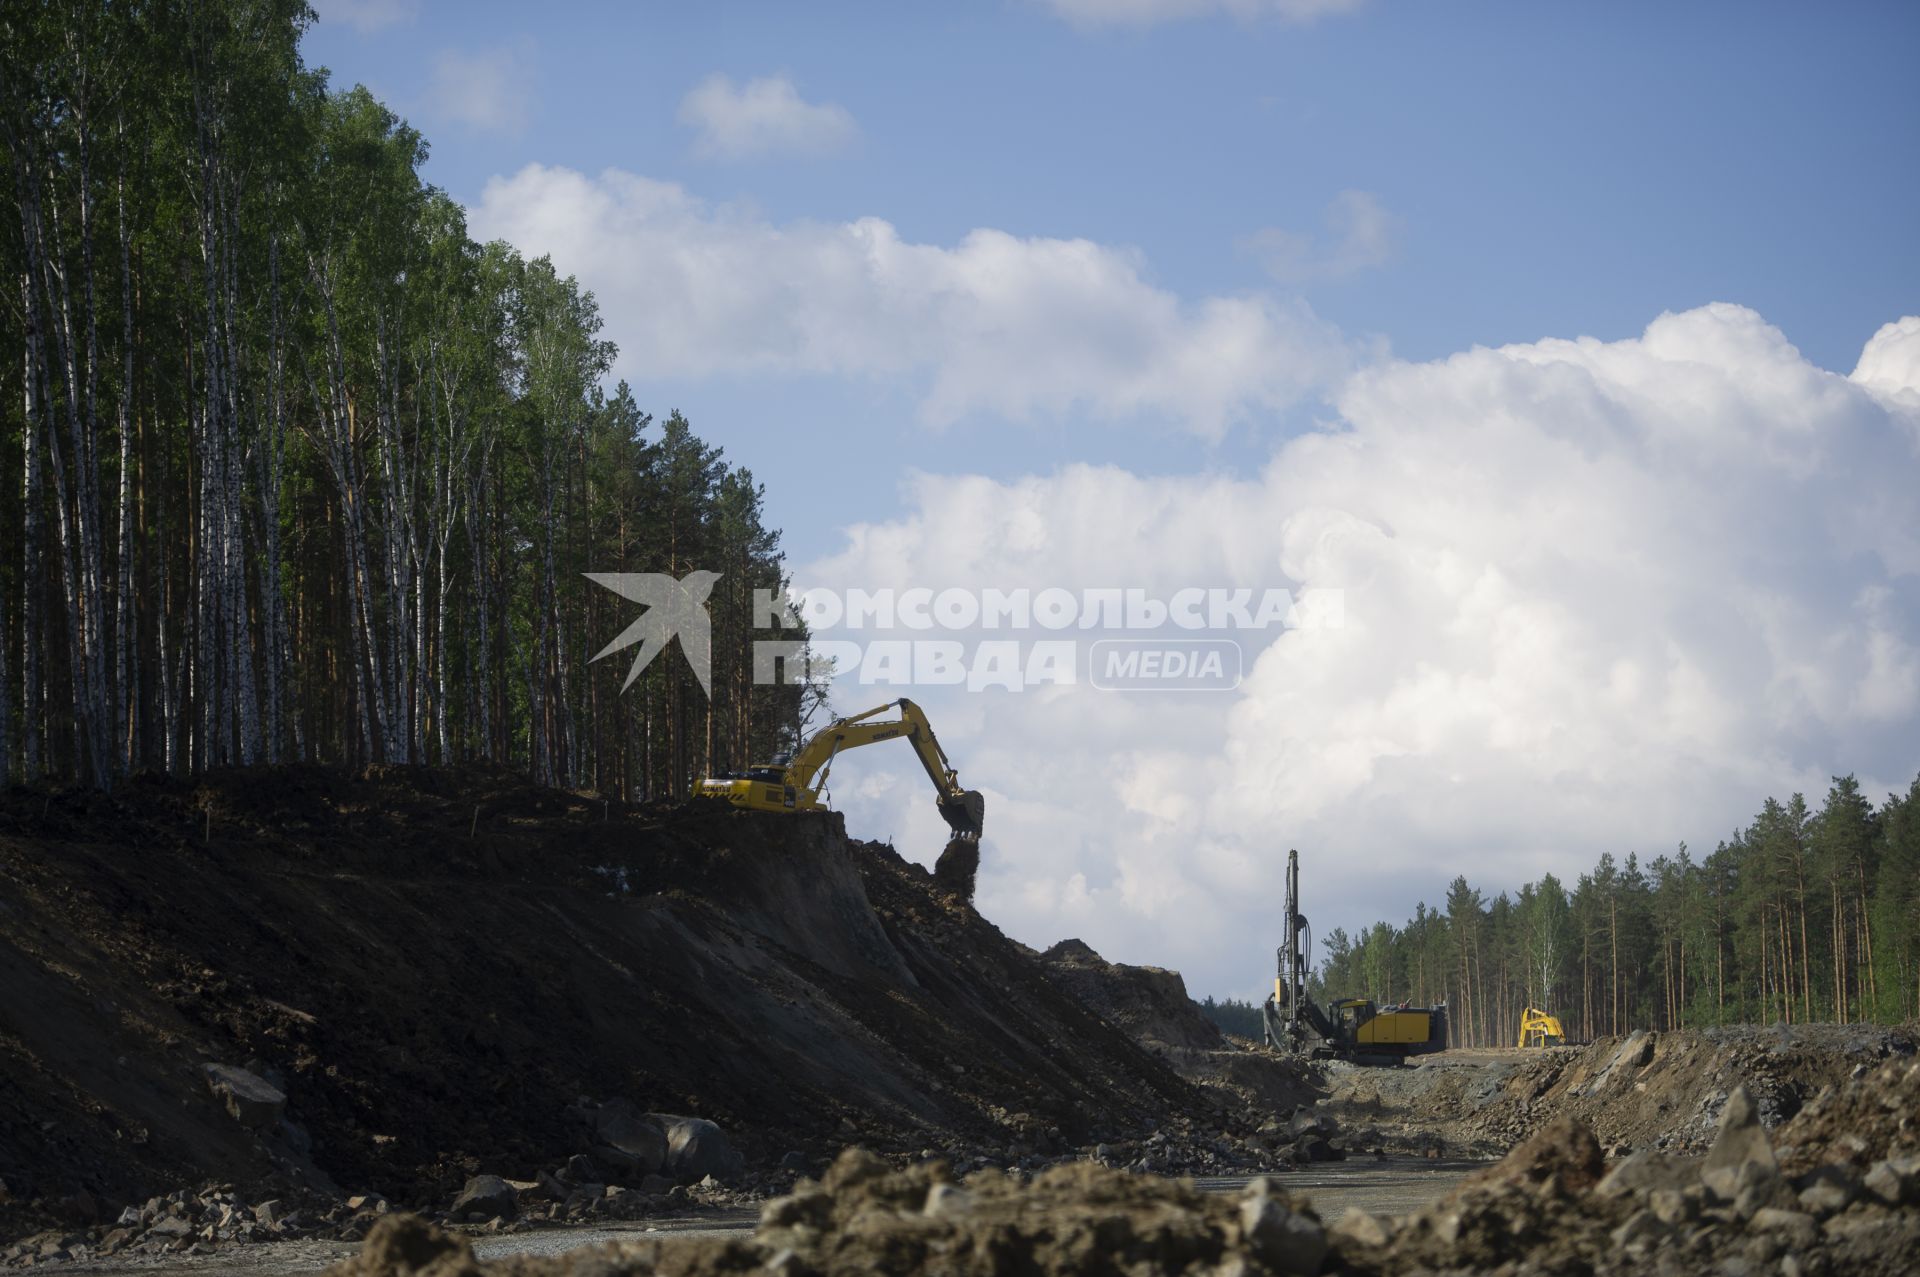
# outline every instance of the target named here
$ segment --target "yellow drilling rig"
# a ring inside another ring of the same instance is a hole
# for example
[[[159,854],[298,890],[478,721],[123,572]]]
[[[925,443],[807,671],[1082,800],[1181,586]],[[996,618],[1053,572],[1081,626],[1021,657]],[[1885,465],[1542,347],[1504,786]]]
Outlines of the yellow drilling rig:
[[[1311,932],[1306,918],[1300,911],[1298,851],[1289,850],[1282,945],[1279,949],[1274,992],[1263,1005],[1264,1034],[1267,1044],[1279,1050],[1322,1058],[1337,1058],[1363,1064],[1399,1064],[1410,1056],[1445,1050],[1447,1043],[1446,1005],[1381,1007],[1366,997],[1340,997],[1330,1000],[1323,1010],[1305,994]]]

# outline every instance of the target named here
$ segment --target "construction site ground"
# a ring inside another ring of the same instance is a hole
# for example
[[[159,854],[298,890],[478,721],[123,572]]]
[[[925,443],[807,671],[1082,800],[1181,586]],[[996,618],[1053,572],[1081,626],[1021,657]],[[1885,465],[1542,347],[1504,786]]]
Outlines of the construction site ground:
[[[1286,1186],[1326,1218],[1337,1218],[1351,1208],[1391,1216],[1410,1214],[1440,1199],[1481,1163],[1441,1162],[1405,1158],[1367,1159],[1313,1165],[1288,1176]],[[470,1241],[475,1257],[484,1263],[516,1259],[552,1259],[578,1250],[662,1237],[689,1243],[710,1241],[728,1234],[750,1232],[759,1221],[759,1207],[730,1209],[599,1226],[560,1227],[504,1236],[476,1236]],[[60,1272],[79,1277],[88,1273],[122,1273],[150,1277],[293,1277],[321,1271],[352,1256],[359,1248],[354,1242],[314,1240],[221,1249],[190,1257],[123,1258],[61,1266]],[[1250,1176],[1200,1177],[1193,1182],[1202,1193],[1240,1195],[1252,1181]]]
[[[1656,1252],[1734,1271],[1767,1271],[1785,1253],[1806,1273],[1855,1271],[1920,1245],[1920,1082],[1913,1027],[1778,1025],[1631,1034],[1572,1049],[1447,1051],[1396,1069],[1306,1062],[1221,1036],[1172,971],[1111,963],[1075,939],[1035,951],[999,933],[959,884],[846,834],[837,816],[757,815],[709,805],[634,807],[485,771],[282,769],[216,776],[194,786],[143,778],[114,795],[14,790],[0,806],[0,1266],[71,1272],[295,1274],[336,1266],[336,1277],[547,1277],[726,1272],[1203,1272],[1637,1271]]]
[[[1415,1058],[1408,1067],[1384,1069],[1327,1063],[1325,1106],[1354,1145],[1416,1156],[1498,1158],[1554,1118],[1571,1115],[1585,1123],[1611,1157],[1643,1149],[1678,1155],[1705,1153],[1721,1112],[1736,1085],[1753,1094],[1762,1123],[1771,1128],[1791,1118],[1814,1096],[1885,1058],[1912,1057],[1920,1037],[1911,1026],[1781,1024],[1635,1033],[1578,1047],[1458,1049]]]

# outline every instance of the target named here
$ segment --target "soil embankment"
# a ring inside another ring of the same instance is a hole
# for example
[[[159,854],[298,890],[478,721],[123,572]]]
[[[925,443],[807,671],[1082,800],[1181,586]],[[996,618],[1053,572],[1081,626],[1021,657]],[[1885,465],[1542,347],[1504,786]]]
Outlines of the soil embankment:
[[[443,1204],[476,1172],[528,1181],[610,1141],[608,1114],[693,1114],[719,1123],[753,1170],[818,1166],[843,1144],[1014,1162],[1149,1130],[1173,1114],[1213,1115],[1213,1101],[1053,982],[1036,958],[888,848],[848,841],[837,816],[760,816],[719,807],[641,808],[531,786],[507,774],[386,768],[361,777],[300,766],[212,777],[197,786],[137,779],[112,796],[15,792],[0,811],[0,1233],[102,1219],[162,1188],[216,1181],[297,1191],[376,1192],[406,1204]]]
[[[1612,1156],[1645,1149],[1680,1155],[1703,1153],[1712,1142],[1721,1112],[1737,1086],[1753,1095],[1759,1122],[1770,1130],[1794,1117],[1815,1097],[1886,1060],[1914,1057],[1920,1037],[1914,1026],[1806,1024],[1689,1029],[1605,1038],[1583,1047],[1465,1050],[1419,1058],[1414,1068],[1380,1069],[1328,1063],[1326,1109],[1346,1130],[1350,1148],[1441,1157],[1499,1157],[1558,1117],[1579,1118]]]
[[[1267,1127],[1267,1144],[1275,1144],[1276,1126],[1284,1127],[1298,1110],[1311,1107],[1327,1092],[1323,1067],[1302,1058],[1283,1055],[1224,1034],[1190,997],[1181,974],[1169,969],[1109,962],[1078,938],[1057,943],[1039,956],[1054,980],[1193,1083],[1217,1092],[1228,1107],[1259,1116],[1255,1121]]]

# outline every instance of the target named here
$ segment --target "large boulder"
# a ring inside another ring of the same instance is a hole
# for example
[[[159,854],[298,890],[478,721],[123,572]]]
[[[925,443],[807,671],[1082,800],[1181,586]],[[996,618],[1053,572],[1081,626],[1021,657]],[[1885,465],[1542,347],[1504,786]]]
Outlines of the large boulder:
[[[1715,1140],[1702,1164],[1701,1181],[1710,1192],[1727,1201],[1734,1201],[1745,1188],[1763,1189],[1771,1185],[1778,1177],[1778,1164],[1750,1093],[1744,1085],[1735,1088],[1722,1112]]]
[[[595,1157],[630,1175],[641,1176],[659,1171],[667,1160],[667,1135],[659,1124],[646,1118],[619,1112],[603,1112],[596,1128]]]
[[[470,1178],[450,1208],[450,1213],[455,1220],[474,1213],[487,1218],[512,1219],[518,1212],[518,1198],[515,1189],[501,1177],[493,1175],[481,1175]]]
[[[203,1066],[203,1072],[210,1090],[220,1100],[233,1118],[250,1128],[268,1130],[280,1125],[287,1099],[283,1092],[255,1073],[237,1066],[210,1063]]]
[[[1297,1109],[1286,1128],[1286,1139],[1290,1142],[1297,1162],[1320,1162],[1343,1159],[1344,1153],[1331,1142],[1339,1130],[1332,1118],[1304,1106]]]
[[[659,1171],[667,1164],[668,1142],[663,1120],[644,1112],[629,1099],[618,1098],[598,1103],[582,1100],[567,1111],[581,1126],[594,1161],[614,1179],[635,1180]],[[597,1182],[599,1177],[591,1171],[569,1173],[576,1183]]]
[[[666,1137],[666,1170],[674,1177],[684,1182],[695,1182],[709,1175],[722,1181],[739,1176],[744,1167],[744,1159],[731,1145],[718,1125],[706,1119],[648,1113],[647,1118],[661,1127]]]
[[[1276,1191],[1268,1179],[1261,1177],[1252,1181],[1241,1196],[1240,1207],[1241,1232],[1248,1247],[1269,1271],[1305,1277],[1318,1273],[1328,1249],[1327,1234],[1317,1218],[1296,1210],[1292,1201],[1285,1193]]]

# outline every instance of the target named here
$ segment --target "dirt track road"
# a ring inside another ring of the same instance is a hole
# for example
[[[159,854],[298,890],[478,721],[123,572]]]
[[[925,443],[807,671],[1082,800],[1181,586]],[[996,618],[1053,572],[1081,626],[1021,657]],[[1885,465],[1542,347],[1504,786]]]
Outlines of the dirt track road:
[[[1377,1214],[1402,1214],[1414,1211],[1445,1194],[1478,1163],[1392,1159],[1328,1163],[1274,1177],[1287,1191],[1306,1195],[1323,1219],[1331,1222],[1355,1206]],[[47,1265],[47,1270],[74,1277],[92,1273],[154,1277],[304,1277],[354,1253],[358,1246],[342,1242],[306,1241],[232,1247],[210,1254],[183,1259],[175,1256],[133,1257],[74,1265]],[[479,1235],[471,1238],[476,1255],[484,1261],[516,1257],[547,1257],[606,1242],[705,1236],[753,1228],[759,1211],[740,1209],[591,1227],[550,1228],[500,1236]],[[1195,1181],[1204,1192],[1235,1192],[1249,1183],[1249,1177],[1215,1177]]]
[[[1272,1177],[1272,1181],[1292,1194],[1305,1195],[1321,1218],[1330,1223],[1354,1206],[1374,1214],[1399,1215],[1414,1212],[1449,1192],[1462,1177],[1486,1163],[1392,1158],[1322,1164]],[[1249,1182],[1248,1177],[1203,1178],[1195,1182],[1204,1192],[1235,1192]]]

